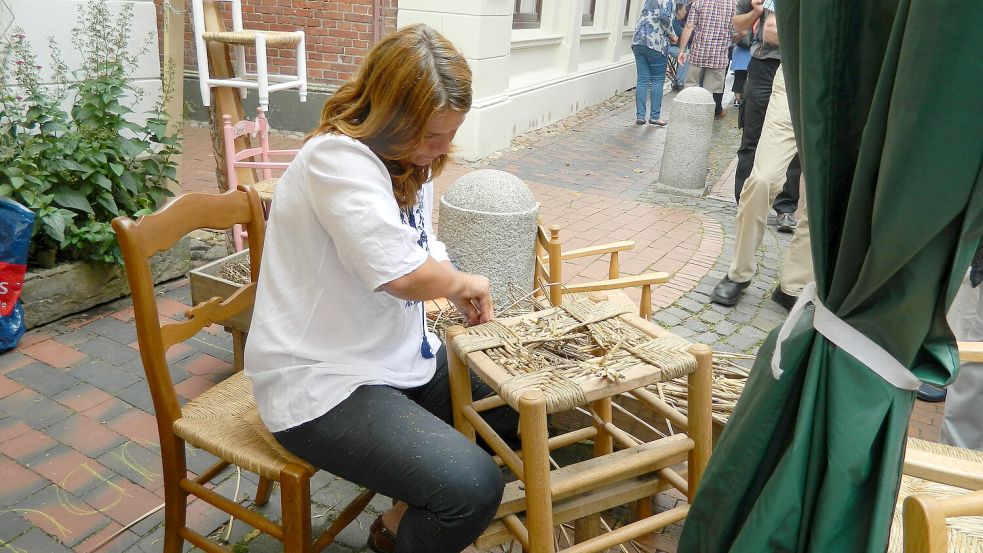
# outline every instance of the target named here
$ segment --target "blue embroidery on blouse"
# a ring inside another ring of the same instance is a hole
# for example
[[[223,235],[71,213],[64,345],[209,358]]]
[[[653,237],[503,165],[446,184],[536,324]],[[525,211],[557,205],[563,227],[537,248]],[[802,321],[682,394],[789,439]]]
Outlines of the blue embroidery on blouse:
[[[423,192],[422,188],[417,193],[416,203],[404,209],[400,209],[400,216],[402,222],[418,231],[419,237],[417,244],[429,253],[430,252],[427,234],[425,228]],[[434,359],[434,354],[427,339],[427,324],[425,311],[421,305],[421,310],[423,334],[421,348],[421,356],[427,359]],[[418,301],[406,301],[405,308],[413,308],[422,303]]]

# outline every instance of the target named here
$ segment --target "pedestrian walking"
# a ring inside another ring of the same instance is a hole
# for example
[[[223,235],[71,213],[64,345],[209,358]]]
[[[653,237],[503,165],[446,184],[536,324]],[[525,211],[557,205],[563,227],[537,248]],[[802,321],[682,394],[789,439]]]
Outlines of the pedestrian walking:
[[[648,100],[648,123],[661,127],[667,124],[661,117],[661,108],[668,57],[669,45],[679,40],[673,29],[672,24],[673,13],[672,0],[645,0],[633,35],[631,48],[635,58],[637,78],[635,95],[636,103],[636,124],[643,125],[646,121],[646,100]]]
[[[691,7],[680,42],[679,65],[690,63],[686,76],[685,87],[701,86],[712,93],[715,103],[715,118],[722,118],[727,114],[722,105],[725,78],[729,60],[728,54],[731,44],[731,31],[733,15],[735,10],[735,0],[696,0]],[[687,46],[692,46],[691,52],[687,53]]]

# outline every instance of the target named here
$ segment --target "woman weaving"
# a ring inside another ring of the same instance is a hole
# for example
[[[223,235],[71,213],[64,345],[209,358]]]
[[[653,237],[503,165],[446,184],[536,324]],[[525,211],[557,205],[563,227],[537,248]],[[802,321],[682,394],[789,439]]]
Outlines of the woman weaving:
[[[452,428],[446,357],[437,337],[428,331],[422,301],[446,296],[462,313],[469,325],[485,322],[493,317],[487,278],[456,271],[432,231],[433,178],[443,167],[453,139],[472,103],[471,74],[464,57],[443,37],[425,25],[406,27],[384,38],[369,53],[359,74],[327,100],[317,127],[280,180],[272,204],[254,313],[246,349],[246,373],[252,380],[259,410],[265,424],[288,450],[321,469],[393,498],[395,506],[372,524],[368,545],[375,551],[447,553],[465,548],[490,522],[498,506],[504,485],[502,474],[489,455]],[[514,435],[518,416],[506,407],[488,415],[489,422],[504,435]],[[473,380],[475,398],[487,396],[492,391]]]

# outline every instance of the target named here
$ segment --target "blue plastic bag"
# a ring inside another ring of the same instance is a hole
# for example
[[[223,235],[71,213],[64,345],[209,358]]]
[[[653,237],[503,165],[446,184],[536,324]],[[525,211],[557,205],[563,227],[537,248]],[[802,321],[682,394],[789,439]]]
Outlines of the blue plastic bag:
[[[29,209],[9,199],[0,197],[0,352],[15,348],[25,330],[23,307],[19,299],[23,286],[26,272],[28,252],[35,216]]]

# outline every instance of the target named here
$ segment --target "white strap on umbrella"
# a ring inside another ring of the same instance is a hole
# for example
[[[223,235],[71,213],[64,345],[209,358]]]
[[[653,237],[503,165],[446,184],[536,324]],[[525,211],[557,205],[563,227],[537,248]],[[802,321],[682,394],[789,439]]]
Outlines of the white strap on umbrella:
[[[910,371],[880,346],[839,318],[829,310],[817,299],[815,282],[810,282],[803,290],[779,333],[771,363],[772,372],[775,379],[779,379],[784,371],[780,368],[782,346],[799,320],[805,307],[811,302],[815,307],[813,327],[834,344],[849,354],[889,383],[898,388],[908,390],[916,390],[921,381]]]

